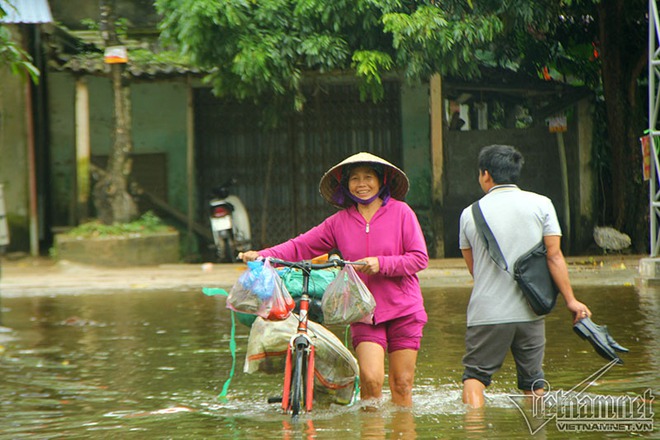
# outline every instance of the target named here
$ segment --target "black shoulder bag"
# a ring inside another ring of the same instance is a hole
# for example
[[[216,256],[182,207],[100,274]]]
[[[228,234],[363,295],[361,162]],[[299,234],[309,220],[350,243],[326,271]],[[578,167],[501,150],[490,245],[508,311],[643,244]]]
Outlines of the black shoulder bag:
[[[538,315],[548,314],[555,306],[558,294],[558,290],[550,274],[547,264],[547,253],[543,239],[530,250],[518,258],[514,265],[514,271],[513,276],[533,311]],[[471,206],[478,233],[482,238],[492,260],[503,270],[507,271],[507,264],[499,246],[483,215],[478,202],[474,202]]]

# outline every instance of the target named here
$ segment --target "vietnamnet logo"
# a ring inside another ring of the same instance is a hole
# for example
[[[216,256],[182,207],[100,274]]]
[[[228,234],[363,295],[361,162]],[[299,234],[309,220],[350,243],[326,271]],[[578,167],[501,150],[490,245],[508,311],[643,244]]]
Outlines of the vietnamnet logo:
[[[560,390],[552,393],[548,382],[542,381],[546,392],[543,396],[513,395],[507,396],[522,414],[531,434],[534,435],[554,420],[557,430],[565,432],[585,432],[589,431],[610,432],[649,432],[654,430],[654,421],[653,402],[655,398],[651,389],[646,390],[643,394],[630,396],[589,395],[585,393],[590,386],[616,364],[615,359],[568,391]]]

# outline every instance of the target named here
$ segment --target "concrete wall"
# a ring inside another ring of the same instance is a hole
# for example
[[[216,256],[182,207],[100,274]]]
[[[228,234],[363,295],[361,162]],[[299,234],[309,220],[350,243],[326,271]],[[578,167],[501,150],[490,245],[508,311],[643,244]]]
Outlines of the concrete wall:
[[[566,254],[580,253],[592,242],[594,186],[594,173],[590,166],[591,122],[588,103],[584,101],[570,111],[568,131],[562,134],[565,146],[568,174],[568,209],[565,209],[565,196],[562,190],[562,172],[560,164],[558,134],[550,133],[545,126],[526,129],[451,131],[445,132],[445,178],[443,182],[445,198],[443,214],[445,222],[445,257],[460,257],[458,245],[459,220],[462,210],[483,195],[478,183],[477,155],[482,147],[492,144],[506,144],[515,146],[523,154],[525,161],[519,184],[521,188],[545,195],[553,201],[564,234],[562,245]]]
[[[428,243],[431,239],[431,230],[433,226],[431,215],[431,182],[430,131],[429,104],[429,89],[427,84],[417,86],[403,86],[401,94],[402,134],[402,149],[403,167],[410,181],[410,190],[406,199],[416,213],[427,238]]]
[[[161,153],[166,154],[167,200],[170,205],[183,212],[187,209],[186,156],[186,144],[187,84],[182,81],[135,82],[131,84],[133,145],[133,154]],[[75,173],[75,77],[67,73],[51,73],[49,80],[51,125],[51,166],[53,178],[51,191],[53,199],[53,216],[54,226],[74,225],[76,196]],[[114,124],[113,93],[109,79],[90,76],[86,78],[89,91],[90,123],[91,128],[90,139],[92,156],[106,156],[110,153],[114,140],[113,130]]]
[[[52,211],[53,226],[68,226],[75,225],[76,194],[75,168],[76,164],[76,145],[74,109],[75,103],[74,91],[75,87],[74,77],[67,74],[51,72],[48,80],[50,128],[50,141],[51,179],[50,192],[52,199],[51,207]]]
[[[27,82],[22,78],[13,74],[7,67],[0,65],[0,181],[4,186],[4,197],[11,242],[8,248],[10,252],[18,250],[28,251],[30,247],[29,233],[30,225],[27,147],[28,136],[26,107],[25,102]]]
[[[186,154],[187,138],[186,126],[187,120],[187,86],[184,79],[177,81],[163,81],[151,83],[139,83],[132,89],[133,107],[133,135],[135,152],[144,153],[165,153],[167,157],[167,175],[168,195],[167,200],[171,206],[182,212],[186,212],[187,206]]]
[[[410,205],[421,210],[426,210],[430,208],[431,193],[430,180],[430,152],[429,147],[430,131],[428,86],[423,85],[415,87],[404,86],[401,93],[403,149],[402,156],[405,170],[411,185],[407,200]]]

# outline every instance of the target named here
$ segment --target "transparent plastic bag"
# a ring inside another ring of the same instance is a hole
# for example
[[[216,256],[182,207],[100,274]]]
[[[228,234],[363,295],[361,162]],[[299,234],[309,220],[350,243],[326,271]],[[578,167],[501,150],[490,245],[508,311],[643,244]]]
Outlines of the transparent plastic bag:
[[[322,300],[322,308],[325,324],[348,324],[356,322],[362,322],[371,324],[373,320],[373,314],[376,304],[374,297],[359,277],[351,265],[346,265],[339,273],[335,279],[327,288]]]
[[[295,303],[276,271],[267,259],[248,262],[248,268],[239,278],[232,288],[227,299],[227,307],[237,312],[257,315],[269,320],[282,320],[287,318],[295,306]]]

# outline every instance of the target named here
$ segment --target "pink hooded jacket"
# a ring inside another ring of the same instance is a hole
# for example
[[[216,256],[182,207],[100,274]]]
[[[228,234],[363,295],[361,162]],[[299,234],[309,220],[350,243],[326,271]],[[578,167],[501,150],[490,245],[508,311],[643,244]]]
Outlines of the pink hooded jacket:
[[[259,252],[260,256],[268,256],[291,261],[310,259],[328,252],[333,248],[339,249],[345,259],[353,261],[368,257],[378,257],[381,272],[370,276],[358,273],[374,296],[377,304],[374,315],[375,324],[424,310],[423,299],[417,273],[428,266],[428,257],[426,244],[416,215],[406,203],[391,198],[387,203],[379,208],[368,224],[354,206],[342,210],[329,217],[319,225],[300,235],[283,243]]]

